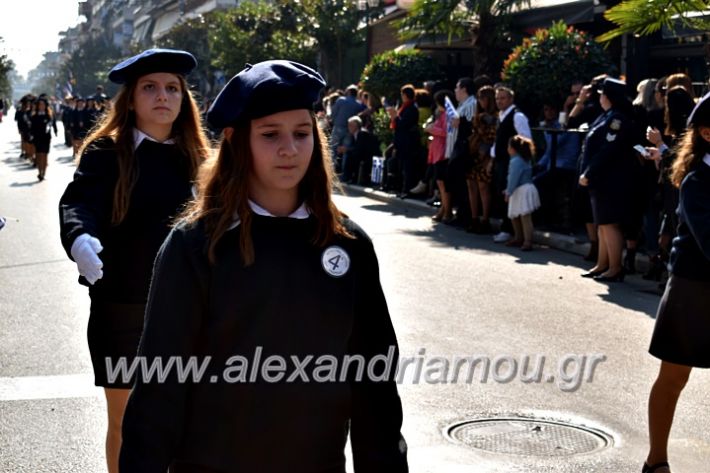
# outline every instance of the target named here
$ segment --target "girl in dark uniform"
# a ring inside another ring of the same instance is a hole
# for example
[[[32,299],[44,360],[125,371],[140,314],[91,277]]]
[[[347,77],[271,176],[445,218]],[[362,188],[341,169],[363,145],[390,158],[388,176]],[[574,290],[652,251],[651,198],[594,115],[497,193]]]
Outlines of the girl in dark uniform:
[[[599,254],[596,266],[581,276],[592,277],[599,282],[614,282],[623,281],[625,273],[622,264],[622,256],[624,241],[621,225],[627,222],[629,214],[631,170],[633,163],[633,140],[634,136],[631,115],[632,107],[625,94],[626,83],[607,77],[603,82],[599,100],[604,112],[592,125],[585,139],[583,150],[582,165],[583,171],[579,179],[579,185],[589,187],[594,223],[598,226]]]
[[[649,396],[649,426],[650,448],[642,473],[669,473],[667,446],[674,414],[678,399],[688,380],[692,367],[710,368],[710,127],[710,92],[697,104],[688,121],[688,128],[682,140],[672,169],[671,182],[680,188],[679,206],[677,211],[679,223],[677,237],[673,240],[669,268],[670,275],[659,307],[649,352],[661,360],[660,371]],[[654,158],[659,159],[660,152],[654,148],[647,148]]]
[[[109,418],[106,447],[109,472],[117,473],[121,436],[121,421],[131,385],[131,379],[111,379],[107,365],[116,366],[124,356],[129,365],[135,356],[142,330],[144,313],[153,262],[160,246],[167,235],[172,218],[178,215],[192,195],[192,183],[208,151],[208,145],[201,128],[198,109],[184,78],[196,65],[194,57],[185,51],[156,50],[146,51],[119,64],[109,74],[109,80],[123,85],[115,99],[115,106],[88,137],[80,150],[78,169],[60,201],[61,239],[66,252],[77,264],[80,274],[80,283],[88,286],[91,303],[88,338],[96,384],[105,388]]]
[[[40,181],[44,180],[48,161],[48,156],[51,139],[51,130],[52,126],[56,137],[57,132],[57,127],[54,119],[52,110],[49,106],[48,102],[46,98],[39,98],[37,101],[37,108],[30,118],[30,130],[35,148],[36,158],[36,164],[38,171],[38,178]]]
[[[351,355],[371,362],[376,356],[396,358],[399,350],[378,275],[378,264],[372,243],[363,230],[338,210],[331,199],[333,168],[323,133],[318,129],[312,107],[325,83],[318,72],[292,61],[268,61],[248,67],[231,79],[214,102],[207,116],[212,126],[225,130],[217,158],[202,176],[198,197],[166,240],[156,260],[139,354],[150,364],[177,355],[183,361],[189,357],[208,362],[203,375],[185,384],[175,369],[163,380],[138,376],[124,417],[120,472],[164,473],[170,464],[173,472],[345,473],[344,449],[349,431],[356,473],[406,473],[406,445],[400,433],[402,413],[393,371],[377,369],[377,376],[358,376],[357,366],[340,364]],[[310,356],[311,364],[294,380],[294,366]],[[239,367],[250,365],[249,379]]]

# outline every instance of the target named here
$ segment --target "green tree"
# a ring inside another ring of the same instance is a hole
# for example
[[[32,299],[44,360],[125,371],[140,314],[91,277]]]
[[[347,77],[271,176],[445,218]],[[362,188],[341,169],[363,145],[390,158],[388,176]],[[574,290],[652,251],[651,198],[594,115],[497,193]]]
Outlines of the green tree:
[[[449,44],[454,37],[470,38],[472,46],[474,70],[472,75],[487,74],[495,78],[499,73],[501,64],[503,59],[512,46],[512,40],[509,33],[510,15],[515,8],[529,4],[531,0],[416,0],[412,8],[405,17],[397,23],[401,38],[421,40],[427,38],[435,40],[437,36],[447,36]]]
[[[398,52],[394,51],[388,51],[374,56],[370,62],[363,71],[361,79],[361,84],[363,88],[381,97],[387,98],[391,103],[395,103],[400,97],[399,89],[408,82],[420,87],[425,80],[437,80],[442,78],[442,74],[434,60],[430,57],[418,51],[412,50]]]
[[[303,29],[290,13],[293,8],[292,2],[282,1],[271,3],[260,0],[256,2],[245,2],[230,10],[215,13],[209,17],[208,39],[213,66],[224,71],[228,77],[243,69],[245,63],[253,63],[276,58],[289,59],[313,65],[316,57],[315,42]]]
[[[97,85],[107,83],[107,76],[111,68],[123,58],[119,49],[103,37],[89,37],[83,43],[79,49],[68,57],[66,61],[60,69],[59,75],[60,81],[72,79],[73,90],[75,95],[86,95],[93,94]],[[114,92],[108,89],[109,94]]]
[[[211,83],[213,78],[212,55],[209,40],[209,32],[211,24],[211,17],[209,14],[182,22],[172,28],[158,40],[157,46],[162,48],[179,49],[188,51],[194,55],[198,64],[196,70],[191,73],[190,78],[190,82],[199,84],[201,90],[206,90],[207,85]]]
[[[355,46],[364,44],[364,29],[359,28],[364,15],[356,8],[356,2],[352,0],[300,0],[300,2],[289,2],[295,5],[294,13],[305,20],[300,27],[317,42],[321,69],[329,83],[337,85],[343,85],[343,60],[348,50]],[[298,14],[300,10],[303,14]]]
[[[710,22],[695,14],[708,10],[709,4],[707,0],[626,0],[604,12],[605,18],[615,24],[615,28],[598,37],[598,41],[605,42],[623,34],[648,35],[660,30],[664,26],[672,30],[679,25],[692,27],[702,31],[710,30]]]
[[[4,55],[0,55],[0,98],[7,98],[9,99],[12,95],[12,91],[11,74],[14,69],[14,62],[7,57],[8,56]],[[4,42],[1,36],[0,38],[0,43]]]
[[[589,80],[596,75],[607,72],[611,64],[610,60],[605,50],[587,34],[568,26],[561,21],[553,24],[549,29],[539,29],[533,37],[524,39],[521,45],[516,47],[503,65],[502,78],[509,83],[516,93],[516,101],[531,117],[535,117],[545,102],[560,106],[568,95],[569,87],[574,79]]]

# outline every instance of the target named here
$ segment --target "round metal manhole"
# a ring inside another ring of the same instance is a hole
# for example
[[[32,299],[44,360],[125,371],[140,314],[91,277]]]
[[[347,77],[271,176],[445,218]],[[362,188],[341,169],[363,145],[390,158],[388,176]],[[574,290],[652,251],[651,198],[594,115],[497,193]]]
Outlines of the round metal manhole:
[[[613,444],[613,437],[597,429],[560,421],[520,417],[481,419],[459,422],[448,427],[444,434],[452,441],[475,449],[493,453],[547,457],[557,457],[597,452]]]

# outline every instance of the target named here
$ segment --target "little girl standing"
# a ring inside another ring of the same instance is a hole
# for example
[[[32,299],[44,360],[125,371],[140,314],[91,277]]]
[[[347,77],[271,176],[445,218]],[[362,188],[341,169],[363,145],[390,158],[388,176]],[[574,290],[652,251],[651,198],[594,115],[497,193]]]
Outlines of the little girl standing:
[[[520,246],[523,251],[532,251],[532,242],[533,230],[532,213],[541,206],[538,191],[532,183],[532,169],[531,160],[535,150],[533,142],[526,138],[516,134],[508,141],[508,152],[511,157],[507,179],[507,187],[504,193],[506,202],[508,202],[508,216],[512,222],[514,230],[514,237],[505,244],[509,246]]]

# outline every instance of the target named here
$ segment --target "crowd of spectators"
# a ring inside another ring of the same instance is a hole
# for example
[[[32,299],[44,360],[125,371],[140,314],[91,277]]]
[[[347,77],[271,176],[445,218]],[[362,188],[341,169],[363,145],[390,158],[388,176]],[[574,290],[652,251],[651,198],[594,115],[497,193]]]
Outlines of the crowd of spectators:
[[[455,226],[476,234],[491,234],[495,242],[530,250],[532,222],[553,231],[569,234],[585,229],[591,248],[585,259],[596,264],[583,276],[607,282],[623,281],[625,275],[636,273],[636,254],[641,248],[649,257],[649,269],[643,278],[662,281],[677,223],[678,190],[667,177],[688,116],[696,101],[693,85],[686,74],[674,74],[660,79],[650,78],[638,83],[634,100],[630,100],[628,83],[605,75],[596,77],[589,83],[574,80],[563,103],[548,100],[536,116],[527,116],[516,104],[515,90],[503,83],[495,83],[486,76],[460,78],[451,91],[443,83],[425,82],[421,89],[405,83],[395,104],[353,86],[326,94],[318,117],[330,131],[332,152],[342,181],[366,186],[371,185],[405,198],[421,198],[437,208],[433,222]],[[384,106],[393,138],[381,143],[375,135],[375,118]],[[385,158],[381,180],[370,182],[373,157]],[[499,222],[496,233],[490,220]]]

